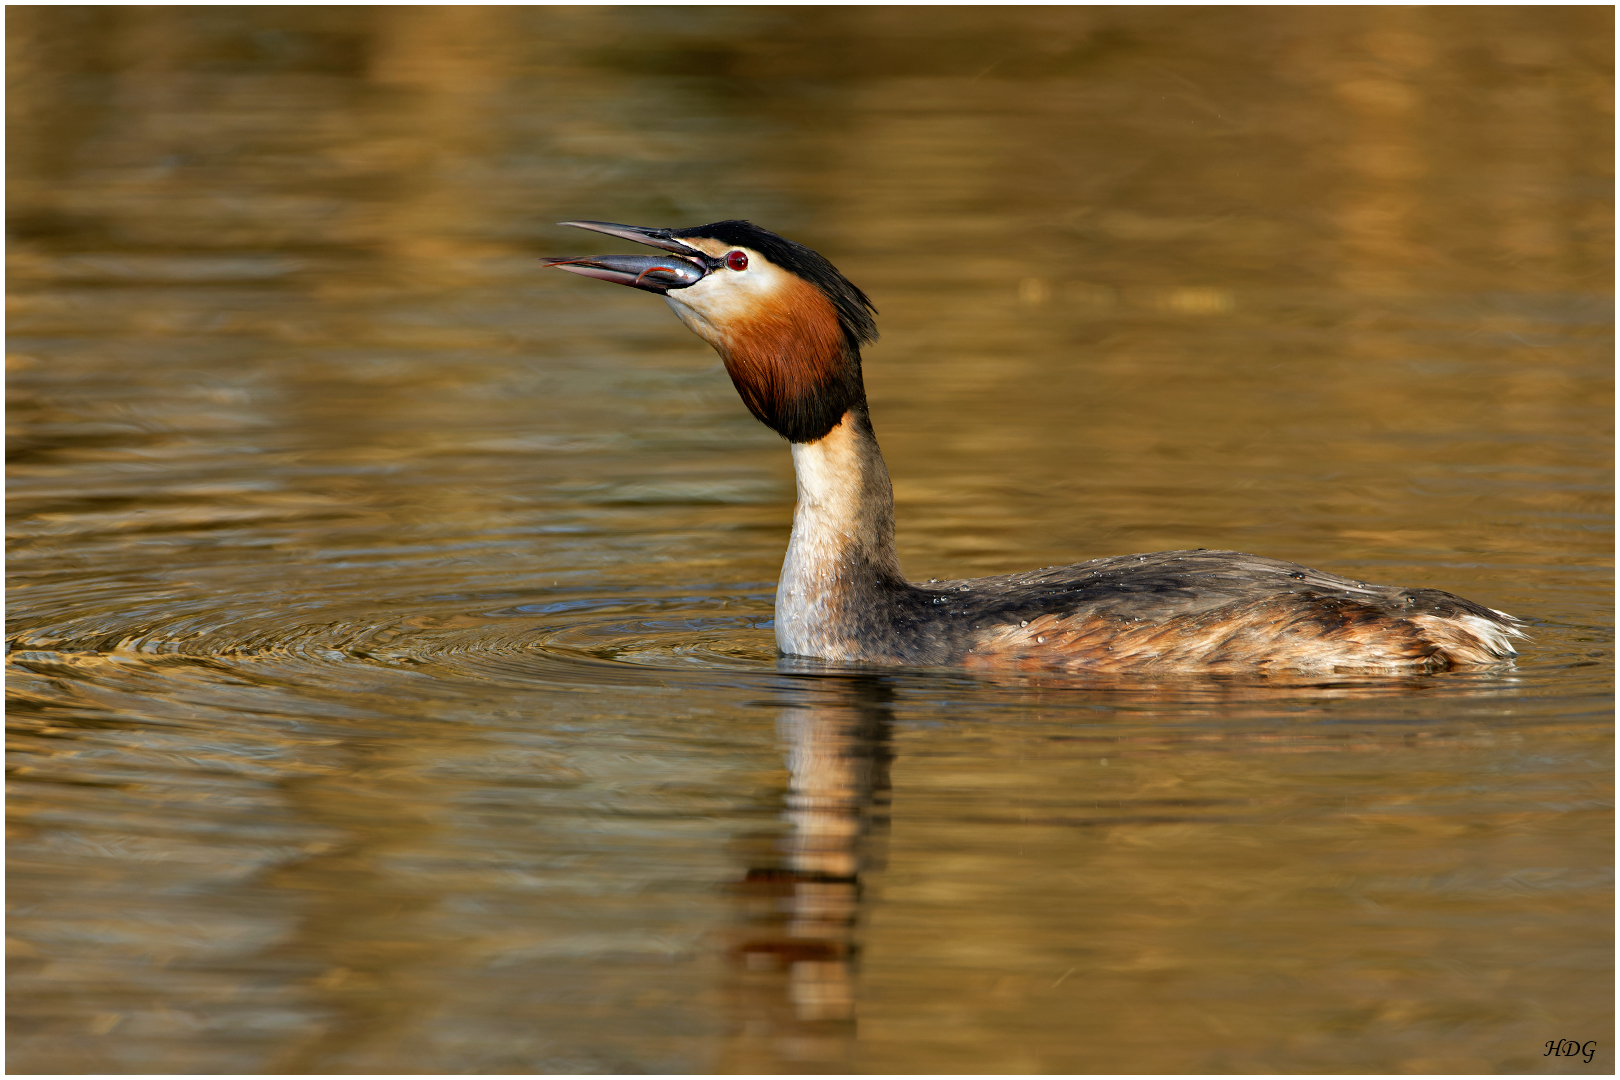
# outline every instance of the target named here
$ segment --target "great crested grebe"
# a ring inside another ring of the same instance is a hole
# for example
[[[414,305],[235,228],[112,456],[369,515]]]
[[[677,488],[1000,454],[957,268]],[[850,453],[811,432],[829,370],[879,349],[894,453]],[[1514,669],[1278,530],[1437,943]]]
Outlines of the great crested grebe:
[[[1515,655],[1509,636],[1523,636],[1514,617],[1442,591],[1373,585],[1262,556],[1203,549],[1120,556],[1019,574],[912,584],[902,574],[895,548],[891,483],[868,416],[859,348],[876,338],[875,306],[819,253],[740,219],[682,229],[644,228],[589,220],[560,223],[660,248],[666,254],[546,259],[549,266],[662,295],[684,324],[716,349],[749,411],[791,443],[799,496],[775,603],[775,637],[781,653],[825,660],[913,665],[957,665],[1102,671],[1431,670],[1503,663]]]

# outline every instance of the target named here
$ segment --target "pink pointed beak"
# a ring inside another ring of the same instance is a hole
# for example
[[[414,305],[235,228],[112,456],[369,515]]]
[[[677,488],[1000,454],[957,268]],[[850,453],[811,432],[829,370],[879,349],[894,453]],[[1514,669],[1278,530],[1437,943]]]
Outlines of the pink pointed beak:
[[[629,256],[617,255],[547,258],[545,264],[574,273],[661,294],[695,284],[711,272],[710,260],[700,251],[669,235],[670,230],[647,228],[592,221],[567,221],[560,224],[620,237],[663,249],[671,254],[660,256]]]

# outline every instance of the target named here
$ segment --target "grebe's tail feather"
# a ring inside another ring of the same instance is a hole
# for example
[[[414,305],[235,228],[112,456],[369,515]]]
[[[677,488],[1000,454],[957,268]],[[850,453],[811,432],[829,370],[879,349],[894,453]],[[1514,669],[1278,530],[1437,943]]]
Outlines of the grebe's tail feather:
[[[1510,638],[1528,639],[1518,619],[1500,610],[1486,608],[1487,615],[1468,612],[1447,615],[1415,615],[1410,620],[1422,629],[1438,651],[1436,655],[1459,667],[1499,664],[1513,659],[1518,654]]]

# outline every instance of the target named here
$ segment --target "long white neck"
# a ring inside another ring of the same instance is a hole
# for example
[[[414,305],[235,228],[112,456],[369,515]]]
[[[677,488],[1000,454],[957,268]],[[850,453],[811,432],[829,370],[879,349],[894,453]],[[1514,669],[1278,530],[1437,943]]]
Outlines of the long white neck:
[[[782,653],[847,661],[866,655],[856,642],[877,591],[905,583],[894,547],[892,486],[883,458],[861,407],[847,411],[841,422],[819,441],[792,444],[798,494],[792,534],[778,588],[775,612],[776,641]]]

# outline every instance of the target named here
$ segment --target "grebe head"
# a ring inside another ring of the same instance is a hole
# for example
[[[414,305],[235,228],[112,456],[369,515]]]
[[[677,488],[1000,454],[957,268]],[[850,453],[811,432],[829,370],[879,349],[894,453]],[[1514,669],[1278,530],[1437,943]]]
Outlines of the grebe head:
[[[864,405],[859,346],[876,338],[875,309],[865,294],[817,252],[740,219],[683,229],[647,228],[592,221],[571,221],[559,223],[632,240],[669,252],[664,256],[602,256],[547,259],[548,265],[663,295],[678,317],[718,351],[743,401],[756,417],[792,442],[812,442],[825,436],[851,409]]]

